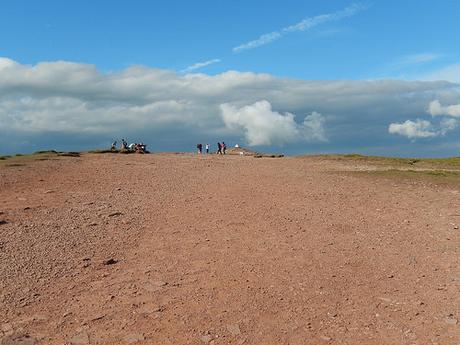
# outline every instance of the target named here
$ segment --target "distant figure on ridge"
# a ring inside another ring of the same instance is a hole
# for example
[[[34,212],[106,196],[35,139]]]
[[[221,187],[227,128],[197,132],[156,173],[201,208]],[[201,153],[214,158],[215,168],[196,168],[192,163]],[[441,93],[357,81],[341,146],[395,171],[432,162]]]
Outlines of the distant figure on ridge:
[[[225,156],[226,152],[226,146],[225,142],[222,142],[222,152]]]
[[[222,154],[222,146],[220,142],[217,143],[218,149],[217,154]]]
[[[116,149],[117,141],[114,141],[111,145],[111,151],[115,151]]]
[[[206,144],[206,146],[205,144],[206,154],[209,154],[209,144]]]
[[[127,143],[124,138],[123,140],[122,138],[121,149],[122,150],[126,150],[127,148]]]
[[[200,143],[198,144],[197,145],[197,149],[199,154],[202,154],[202,144]]]

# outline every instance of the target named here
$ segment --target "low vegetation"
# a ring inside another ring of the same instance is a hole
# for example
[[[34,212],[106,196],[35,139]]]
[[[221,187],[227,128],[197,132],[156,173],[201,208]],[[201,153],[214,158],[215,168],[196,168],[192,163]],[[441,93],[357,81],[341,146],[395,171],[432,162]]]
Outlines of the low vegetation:
[[[398,168],[402,167],[413,168],[440,169],[460,170],[460,157],[436,158],[403,158],[393,157],[373,156],[369,156],[358,154],[345,154],[341,155],[318,155],[318,157],[324,157],[330,159],[349,161],[354,161],[366,164],[381,166],[393,166]]]

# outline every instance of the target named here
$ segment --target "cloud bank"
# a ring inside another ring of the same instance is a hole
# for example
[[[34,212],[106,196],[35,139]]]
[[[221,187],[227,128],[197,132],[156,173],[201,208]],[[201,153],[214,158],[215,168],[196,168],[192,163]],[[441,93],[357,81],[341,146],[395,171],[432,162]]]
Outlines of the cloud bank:
[[[286,27],[278,31],[264,34],[258,38],[235,47],[231,50],[236,53],[246,50],[253,49],[273,42],[292,32],[306,31],[314,27],[327,22],[330,22],[353,16],[359,12],[367,8],[366,6],[359,4],[352,4],[352,5],[342,10],[332,13],[324,14],[311,17],[308,17],[297,23]]]
[[[155,150],[192,150],[199,141],[224,140],[229,143],[265,145],[267,150],[275,149],[277,145],[283,145],[283,153],[315,151],[364,151],[375,154],[385,149],[386,154],[402,154],[400,150],[425,149],[423,141],[405,144],[389,133],[389,124],[403,124],[407,120],[413,121],[405,126],[414,128],[411,133],[423,133],[430,140],[456,140],[453,122],[446,119],[456,119],[456,107],[460,102],[460,94],[456,84],[442,81],[404,81],[392,80],[358,81],[315,81],[280,78],[267,74],[231,71],[212,76],[204,74],[179,74],[173,71],[137,66],[133,66],[117,72],[103,73],[92,65],[64,61],[44,62],[29,66],[6,58],[0,58],[0,154],[32,151],[46,148],[79,150],[107,146],[113,139],[125,137],[149,143]],[[431,106],[433,114],[439,114],[432,119],[440,122],[431,127],[415,122],[434,100],[439,101]],[[445,135],[429,135],[444,130]],[[393,126],[394,133],[404,131]],[[436,145],[430,141],[429,148],[433,150]]]

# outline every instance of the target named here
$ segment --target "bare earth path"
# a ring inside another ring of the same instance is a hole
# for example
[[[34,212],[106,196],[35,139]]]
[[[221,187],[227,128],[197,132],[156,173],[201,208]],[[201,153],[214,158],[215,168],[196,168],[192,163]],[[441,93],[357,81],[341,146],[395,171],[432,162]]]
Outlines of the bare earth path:
[[[291,344],[460,344],[460,192],[453,187],[373,177],[365,178],[348,173],[341,163],[319,158],[287,158],[277,159],[230,156],[226,157],[164,154],[146,155],[113,155],[109,154],[26,162],[24,166],[0,165],[0,344]]]

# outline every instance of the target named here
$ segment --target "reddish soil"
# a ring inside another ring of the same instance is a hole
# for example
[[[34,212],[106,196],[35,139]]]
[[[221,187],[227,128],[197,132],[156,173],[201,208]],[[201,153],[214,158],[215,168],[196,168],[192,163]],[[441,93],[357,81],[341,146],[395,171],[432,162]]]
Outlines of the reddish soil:
[[[361,177],[348,171],[353,164],[318,158],[267,158],[160,154],[146,155],[88,154],[80,158],[62,157],[0,166],[0,345],[21,344],[265,344],[460,344],[460,229],[459,191],[454,187],[376,177]]]

